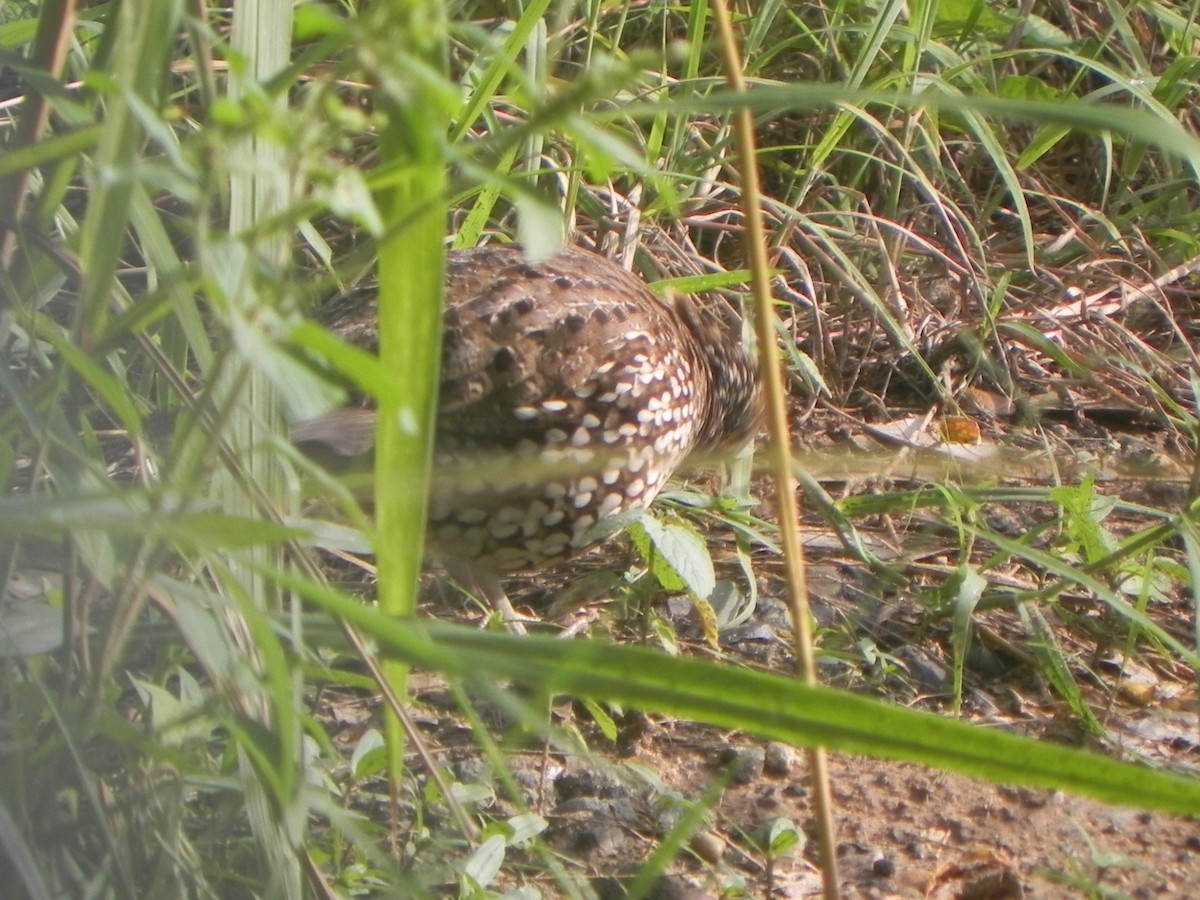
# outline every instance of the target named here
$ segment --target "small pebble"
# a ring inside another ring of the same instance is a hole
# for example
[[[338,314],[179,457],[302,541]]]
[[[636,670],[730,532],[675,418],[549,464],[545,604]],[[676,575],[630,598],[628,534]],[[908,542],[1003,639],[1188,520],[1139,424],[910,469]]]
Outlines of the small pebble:
[[[774,777],[785,777],[791,773],[796,761],[796,753],[789,745],[778,742],[769,742],[766,747],[764,752],[763,769],[765,774]]]
[[[580,797],[599,797],[608,798],[622,796],[628,792],[619,781],[610,775],[586,769],[576,771],[566,772],[553,783],[558,799],[564,800]]]
[[[699,857],[706,862],[713,864],[719,863],[724,856],[726,843],[723,838],[711,831],[699,831],[692,836],[689,845],[691,850]]]
[[[765,752],[762,747],[752,746],[740,748],[730,748],[721,754],[721,762],[730,769],[734,783],[741,785],[746,785],[757,781],[762,775],[764,767]]]

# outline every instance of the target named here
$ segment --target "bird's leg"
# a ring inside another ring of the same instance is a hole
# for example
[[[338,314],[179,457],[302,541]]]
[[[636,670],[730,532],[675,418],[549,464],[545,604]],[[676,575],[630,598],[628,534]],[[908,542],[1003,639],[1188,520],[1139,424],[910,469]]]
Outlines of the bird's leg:
[[[480,569],[460,560],[445,560],[443,564],[450,577],[470,593],[476,596],[482,596],[489,606],[499,614],[505,627],[510,633],[522,635],[527,633],[524,623],[529,620],[514,609],[497,575],[489,570]]]

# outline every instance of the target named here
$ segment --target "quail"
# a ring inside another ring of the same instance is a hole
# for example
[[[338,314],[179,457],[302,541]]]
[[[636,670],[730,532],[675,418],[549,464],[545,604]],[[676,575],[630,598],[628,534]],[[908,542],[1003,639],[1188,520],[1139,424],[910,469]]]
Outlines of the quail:
[[[449,252],[447,259],[441,381],[427,527],[427,552],[467,589],[475,588],[510,620],[514,615],[499,581],[503,575],[555,565],[602,539],[633,511],[649,505],[681,463],[745,444],[752,438],[759,418],[756,369],[737,339],[704,315],[688,298],[660,299],[635,276],[601,256],[579,249],[564,249],[546,262],[528,262],[519,246],[508,245]],[[331,331],[363,349],[377,349],[375,301],[354,298],[333,303],[321,315]],[[294,440],[340,444],[343,454],[374,421],[360,414],[358,429],[327,421],[301,424],[293,432]]]

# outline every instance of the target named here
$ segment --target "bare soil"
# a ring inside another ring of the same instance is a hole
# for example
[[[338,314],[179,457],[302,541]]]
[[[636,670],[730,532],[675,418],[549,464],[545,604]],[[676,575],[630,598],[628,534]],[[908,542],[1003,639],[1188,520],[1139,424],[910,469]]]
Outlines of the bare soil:
[[[623,897],[632,879],[695,802],[706,806],[703,822],[673,858],[649,895],[664,898],[820,896],[805,752],[687,723],[631,713],[618,721],[618,740],[605,739],[584,707],[562,703],[553,710],[556,721],[580,730],[593,756],[553,753],[534,740],[507,759],[526,805],[550,822],[543,837],[574,876],[584,875],[600,897]],[[1057,793],[995,785],[892,761],[834,755],[830,763],[836,809],[840,884],[848,898],[1183,897],[1200,895],[1200,819],[1151,814]],[[978,723],[1190,772],[1196,772],[1200,742],[1194,674],[1147,650],[1126,656],[1110,612],[1088,597],[1066,594],[1043,611],[1104,734],[1086,730],[1044,678],[1016,611],[1002,603],[976,612],[959,716]],[[807,541],[812,602],[822,648],[822,680],[831,684],[950,715],[952,663],[949,616],[932,611],[926,599],[888,592],[812,517]],[[1065,461],[1085,459],[1102,494],[1156,507],[1181,502],[1187,476],[1165,434],[1116,434],[1079,424],[1060,431],[1042,451],[1062,473]],[[778,560],[764,553],[754,566],[761,596],[749,620],[721,633],[721,651],[739,664],[790,672],[793,662]],[[856,521],[860,534],[880,557],[907,568],[912,584],[936,592],[952,563],[954,538],[930,529],[918,513],[902,523],[884,516]],[[619,540],[584,558],[574,569],[511,585],[518,607],[545,615],[547,628],[604,620],[609,633],[620,633],[620,616],[601,598],[564,612],[553,602],[590,571],[621,571],[628,561]],[[416,691],[420,723],[429,742],[463,784],[499,785],[438,679],[430,679]],[[820,436],[804,450],[812,461],[835,459],[840,472],[822,479],[830,493],[867,494],[885,478],[890,489],[906,477],[900,464],[880,473],[869,427],[852,435],[828,423],[803,431]],[[684,652],[711,653],[693,603],[678,597],[657,600],[652,613],[669,625]],[[1040,505],[1007,504],[982,511],[991,528],[1022,534],[1049,515]],[[1182,593],[1150,612],[1157,621],[1189,643],[1194,621],[1190,600]],[[1044,485],[1037,454],[1028,454],[1004,483]],[[460,597],[457,613],[443,590],[429,613],[470,619],[480,612]],[[1133,513],[1118,512],[1104,521],[1115,534],[1130,534],[1148,523]],[[765,848],[792,822],[800,843],[775,857]],[[527,878],[547,897],[559,892],[532,855]],[[501,819],[520,810],[498,789],[483,813]],[[1016,589],[1036,584],[1036,575],[1013,565],[998,575]],[[717,568],[732,570],[724,544],[728,535],[711,535]],[[343,736],[348,745],[364,724],[359,720]],[[512,728],[499,722],[496,730],[512,740]]]

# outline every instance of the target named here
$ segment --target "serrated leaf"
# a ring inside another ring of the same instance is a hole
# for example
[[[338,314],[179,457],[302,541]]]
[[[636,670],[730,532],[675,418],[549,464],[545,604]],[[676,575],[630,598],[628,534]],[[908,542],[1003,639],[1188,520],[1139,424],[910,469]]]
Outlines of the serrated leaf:
[[[1014,19],[1010,16],[1004,16],[973,0],[942,0],[936,7],[936,22],[940,27],[956,29],[970,26],[972,35],[983,34],[998,40],[1004,39],[1011,30]]]
[[[1085,557],[1090,563],[1102,559],[1117,548],[1117,542],[1114,536],[1099,523],[1113,510],[1115,498],[1107,498],[1096,494],[1094,480],[1089,474],[1076,486],[1061,485],[1050,490],[1050,498],[1062,506],[1065,515],[1067,535],[1083,548]]]
[[[665,589],[673,591],[687,590],[697,599],[706,599],[712,594],[716,580],[711,558],[704,540],[691,527],[679,522],[664,522],[647,515],[639,524],[650,544],[644,546],[635,538],[635,544],[650,565],[655,576]]]
[[[651,567],[651,572],[666,590],[683,590],[684,586],[682,581],[668,566],[662,565],[658,558],[655,546],[645,524],[652,519],[647,515],[643,520],[629,527],[628,532],[631,541],[641,557]],[[661,566],[663,570],[661,574],[655,566]]]

